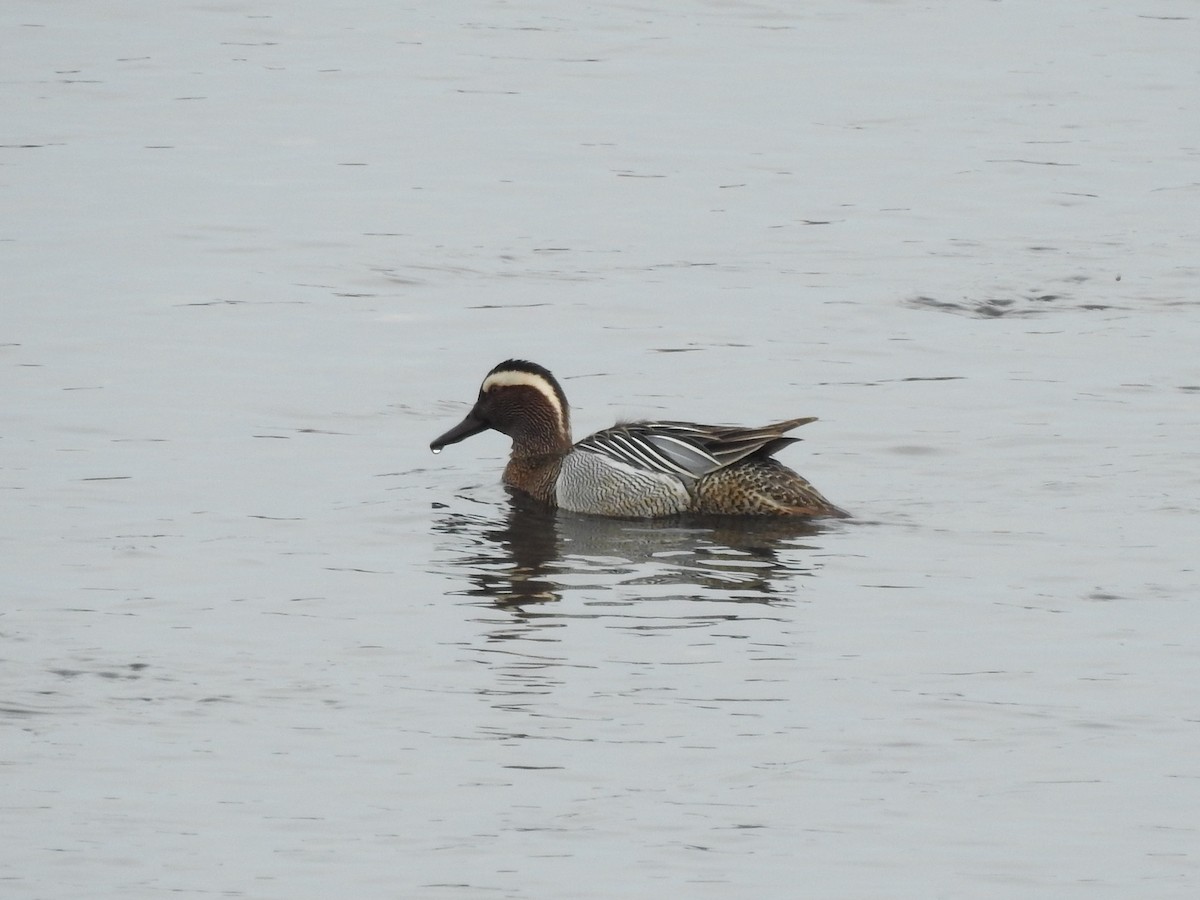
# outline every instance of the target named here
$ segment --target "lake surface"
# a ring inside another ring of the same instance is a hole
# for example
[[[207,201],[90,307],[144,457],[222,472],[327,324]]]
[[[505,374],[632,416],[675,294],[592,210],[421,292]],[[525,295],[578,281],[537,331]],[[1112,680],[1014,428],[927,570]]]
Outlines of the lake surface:
[[[0,611],[0,891],[11,898],[249,898],[978,897],[1194,898],[1200,890],[1200,118],[1200,15],[1180,3],[677,2],[654,4],[292,2],[185,4],[9,0],[0,11],[1,524],[4,598]],[[818,415],[782,457],[855,518],[825,523],[607,521],[525,508],[499,485],[508,441],[490,432],[431,456],[427,443],[463,416],[490,367],[513,356],[550,366],[570,397],[577,437],[631,416],[749,424]]]

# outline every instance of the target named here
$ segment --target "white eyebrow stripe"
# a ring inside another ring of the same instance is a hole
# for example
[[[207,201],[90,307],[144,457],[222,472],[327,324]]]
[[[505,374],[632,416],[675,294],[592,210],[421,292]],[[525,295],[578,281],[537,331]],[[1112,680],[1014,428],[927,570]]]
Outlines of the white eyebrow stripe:
[[[555,410],[560,421],[565,421],[564,410],[557,394],[545,378],[537,374],[518,370],[504,370],[490,374],[485,378],[480,391],[485,393],[493,387],[522,386],[528,386],[540,391]]]

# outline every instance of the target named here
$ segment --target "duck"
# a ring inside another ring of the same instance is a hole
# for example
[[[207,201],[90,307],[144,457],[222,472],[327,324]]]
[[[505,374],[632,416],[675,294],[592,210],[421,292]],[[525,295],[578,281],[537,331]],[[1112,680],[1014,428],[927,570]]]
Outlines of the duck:
[[[429,444],[433,453],[490,429],[511,437],[513,447],[502,477],[504,484],[548,507],[584,514],[620,518],[660,518],[685,514],[848,518],[849,514],[829,501],[805,479],[773,457],[778,451],[800,439],[784,435],[817,419],[813,417],[795,418],[756,428],[701,424],[679,421],[631,421],[618,424],[572,443],[569,405],[560,383],[543,365],[511,358],[495,366],[484,378],[474,405],[462,421]]]

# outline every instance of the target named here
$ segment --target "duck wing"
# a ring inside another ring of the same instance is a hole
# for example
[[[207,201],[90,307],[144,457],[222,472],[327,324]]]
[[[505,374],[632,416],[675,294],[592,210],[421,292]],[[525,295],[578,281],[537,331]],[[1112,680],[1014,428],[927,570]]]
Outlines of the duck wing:
[[[756,428],[705,425],[675,421],[650,421],[624,423],[594,434],[578,442],[575,449],[597,453],[630,466],[692,481],[752,456],[768,457],[800,439],[783,436],[786,432],[813,421],[815,417],[805,417]]]

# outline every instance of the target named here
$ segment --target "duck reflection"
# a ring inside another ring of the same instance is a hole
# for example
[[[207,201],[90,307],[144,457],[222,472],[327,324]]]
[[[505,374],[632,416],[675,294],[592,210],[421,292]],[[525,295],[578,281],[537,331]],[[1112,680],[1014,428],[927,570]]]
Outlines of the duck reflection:
[[[743,517],[695,517],[649,520],[619,520],[548,510],[515,493],[501,518],[445,511],[435,525],[435,531],[458,537],[459,549],[473,543],[472,551],[453,557],[453,565],[474,585],[464,594],[488,599],[500,607],[520,607],[557,600],[570,591],[620,589],[620,601],[639,594],[657,599],[712,600],[770,604],[795,591],[795,578],[814,575],[816,567],[805,539],[837,526],[823,521]]]

